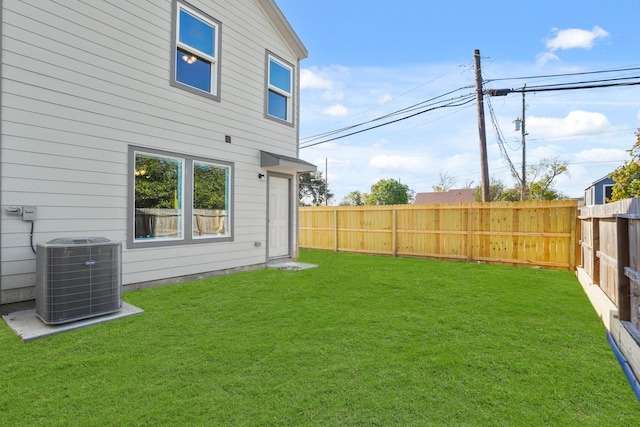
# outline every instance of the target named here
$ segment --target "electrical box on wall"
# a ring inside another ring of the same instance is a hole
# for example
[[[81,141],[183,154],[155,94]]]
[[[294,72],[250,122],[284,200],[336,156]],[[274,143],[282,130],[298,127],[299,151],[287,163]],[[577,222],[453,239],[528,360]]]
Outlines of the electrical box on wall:
[[[22,220],[25,221],[35,221],[36,219],[36,207],[34,206],[23,206],[22,209]]]

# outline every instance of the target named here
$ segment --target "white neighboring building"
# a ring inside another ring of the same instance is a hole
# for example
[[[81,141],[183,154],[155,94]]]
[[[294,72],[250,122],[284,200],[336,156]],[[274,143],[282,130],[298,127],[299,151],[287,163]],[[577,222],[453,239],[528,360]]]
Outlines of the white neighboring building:
[[[62,237],[102,237],[122,243],[122,281],[124,289],[173,282],[225,272],[264,267],[270,259],[297,257],[297,173],[316,170],[316,166],[298,159],[299,99],[299,63],[308,53],[273,0],[233,0],[94,1],[2,0],[0,183],[0,305],[35,299],[36,262],[32,246]],[[14,208],[35,207],[36,220],[31,222]]]

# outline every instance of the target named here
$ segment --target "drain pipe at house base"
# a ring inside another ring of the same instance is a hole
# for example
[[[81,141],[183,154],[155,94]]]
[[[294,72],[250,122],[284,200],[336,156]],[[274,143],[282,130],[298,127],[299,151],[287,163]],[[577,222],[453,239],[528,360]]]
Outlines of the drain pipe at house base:
[[[640,401],[640,385],[626,359],[618,347],[610,333],[607,330],[606,335],[610,345],[629,382],[631,387],[635,394],[637,399]]]

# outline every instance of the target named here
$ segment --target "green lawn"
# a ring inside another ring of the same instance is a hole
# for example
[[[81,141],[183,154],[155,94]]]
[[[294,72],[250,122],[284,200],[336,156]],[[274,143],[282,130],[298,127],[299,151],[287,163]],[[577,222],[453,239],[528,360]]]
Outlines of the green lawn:
[[[304,251],[299,261],[319,264],[318,268],[298,272],[262,270],[123,294],[125,300],[146,310],[143,314],[23,344],[4,323],[0,328],[0,425],[119,426],[149,425],[376,426],[442,425],[537,426],[638,426],[640,407],[607,342],[605,330],[572,273],[476,264]]]

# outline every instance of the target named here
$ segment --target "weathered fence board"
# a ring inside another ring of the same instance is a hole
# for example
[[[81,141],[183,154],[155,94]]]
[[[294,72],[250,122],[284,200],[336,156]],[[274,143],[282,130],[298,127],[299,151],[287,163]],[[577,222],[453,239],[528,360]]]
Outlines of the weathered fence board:
[[[347,207],[305,207],[300,209],[299,247],[339,251],[382,254],[396,256],[427,257],[535,266],[568,270],[575,268],[580,230],[577,226],[577,201],[555,201],[549,202],[505,203],[480,203]]]
[[[582,233],[581,249],[583,261],[578,271],[578,276],[598,312],[609,329],[616,343],[625,357],[636,377],[640,378],[640,239],[640,199],[629,199],[609,204],[584,207],[579,209]],[[601,293],[602,297],[594,297],[593,287]],[[613,311],[607,307],[611,304],[615,307]]]

